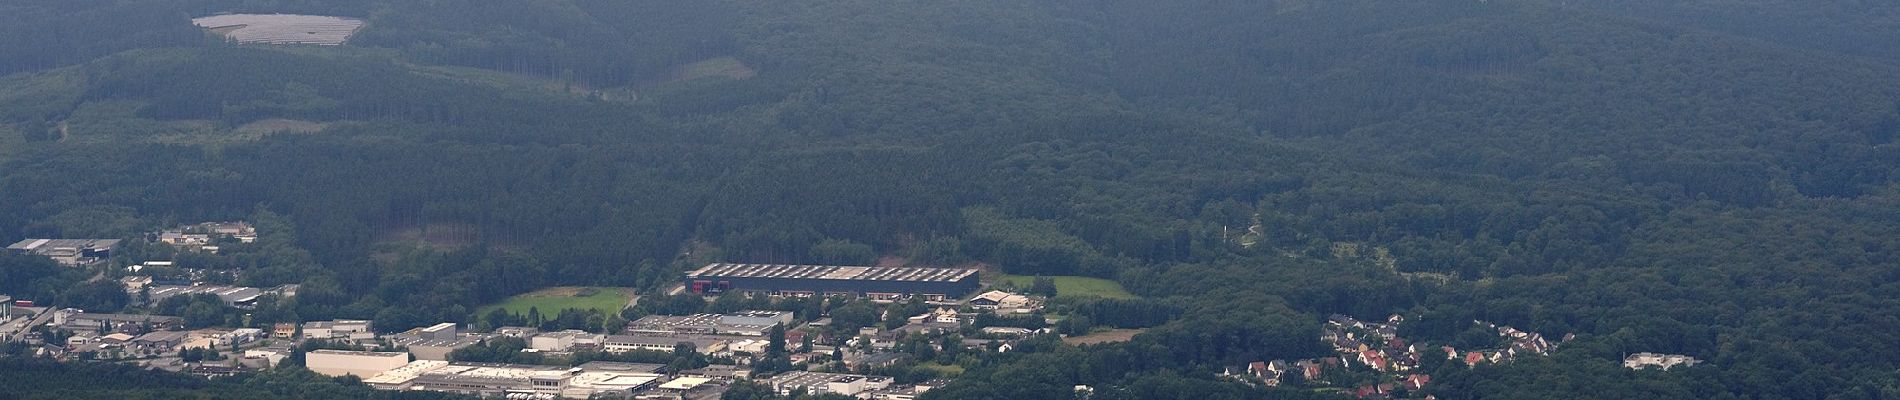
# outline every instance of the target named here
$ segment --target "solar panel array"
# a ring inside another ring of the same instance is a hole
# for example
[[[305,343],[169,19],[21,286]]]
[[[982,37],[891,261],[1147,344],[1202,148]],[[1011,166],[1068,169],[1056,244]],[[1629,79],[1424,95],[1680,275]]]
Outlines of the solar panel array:
[[[192,19],[195,25],[209,29],[232,29],[225,33],[225,37],[238,43],[339,45],[345,42],[364,24],[362,20],[330,16],[279,14],[224,14]]]
[[[690,277],[706,277],[710,276],[760,278],[807,279],[943,282],[957,282],[976,273],[976,269],[945,268],[887,267],[760,264],[714,263],[686,274]]]

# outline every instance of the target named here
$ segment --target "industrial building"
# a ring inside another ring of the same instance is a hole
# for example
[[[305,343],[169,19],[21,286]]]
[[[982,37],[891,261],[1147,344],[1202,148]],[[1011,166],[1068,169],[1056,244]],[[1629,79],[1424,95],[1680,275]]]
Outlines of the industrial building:
[[[340,339],[361,340],[372,339],[376,336],[371,330],[372,322],[367,320],[336,320],[332,321],[314,321],[302,323],[303,338],[308,339]]]
[[[798,371],[793,371],[767,379],[766,383],[781,395],[788,395],[803,388],[807,393],[814,395],[833,394],[856,397],[861,394],[889,387],[893,378],[882,376],[874,376]]]
[[[409,354],[401,352],[382,352],[323,350],[315,350],[305,354],[306,367],[314,372],[328,376],[340,376],[349,375],[361,378],[369,378],[410,364]]]
[[[609,363],[590,363],[577,367],[482,363],[468,363],[425,360],[410,363],[363,380],[379,390],[424,390],[457,393],[488,397],[503,397],[529,395],[546,397],[591,398],[598,396],[624,396],[654,387],[663,377],[645,364]]]
[[[102,328],[108,331],[125,331],[146,332],[158,330],[168,330],[183,329],[183,318],[169,316],[128,314],[109,314],[87,313],[74,309],[55,310],[53,325],[69,330],[78,331],[96,331]]]
[[[477,344],[491,335],[483,334],[469,334],[459,333],[456,324],[446,322],[430,326],[411,329],[388,337],[392,344],[407,347],[410,353],[420,360],[428,360],[447,361],[449,352]]]
[[[690,335],[661,335],[642,334],[638,335],[607,335],[602,344],[603,349],[610,352],[624,352],[640,350],[672,352],[680,344],[691,344],[696,352],[702,354],[711,354],[725,352],[726,341],[718,338]]]
[[[792,314],[788,312],[778,311],[744,311],[729,315],[709,314],[700,314],[685,316],[651,315],[643,317],[629,324],[628,331],[638,333],[718,334],[723,335],[762,336],[768,334],[772,327],[790,323]]]
[[[89,265],[110,257],[113,250],[116,249],[121,240],[117,239],[26,239],[6,247],[9,252],[17,254],[29,254],[49,257],[62,265],[71,267]]]
[[[389,337],[392,344],[406,347],[418,360],[431,360],[444,361],[448,360],[448,355],[455,350],[472,346],[481,342],[486,337],[482,336],[465,336],[442,339],[435,339],[406,335],[394,335]]]
[[[528,341],[531,348],[541,351],[556,352],[562,352],[569,351],[577,345],[591,345],[598,346],[602,341],[605,335],[598,334],[577,330],[566,330],[562,331],[541,333],[531,336]]]
[[[218,285],[201,285],[193,286],[171,285],[151,285],[149,293],[151,302],[155,304],[173,296],[204,294],[216,295],[228,306],[244,309],[249,309],[255,306],[257,299],[265,295],[281,295],[281,288],[271,289]]]
[[[791,265],[713,263],[686,274],[684,285],[692,292],[702,294],[715,294],[732,291],[799,297],[824,296],[860,296],[878,300],[894,300],[919,297],[929,300],[959,299],[979,288],[978,271],[974,269],[945,268]]]

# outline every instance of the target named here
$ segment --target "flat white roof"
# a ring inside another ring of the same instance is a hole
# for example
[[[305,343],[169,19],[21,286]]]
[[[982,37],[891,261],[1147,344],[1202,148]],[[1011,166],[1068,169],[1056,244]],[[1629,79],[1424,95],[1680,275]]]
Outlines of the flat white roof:
[[[679,390],[688,390],[710,382],[711,378],[695,377],[681,377],[660,385],[660,389]]]
[[[316,350],[309,352],[312,354],[325,354],[332,355],[353,356],[374,357],[391,358],[400,357],[407,358],[410,353],[402,352],[380,352],[358,351],[334,350],[326,350]]]
[[[448,366],[448,362],[442,361],[418,360],[401,367],[391,370],[363,380],[364,383],[377,384],[401,384],[412,380],[424,373]]]

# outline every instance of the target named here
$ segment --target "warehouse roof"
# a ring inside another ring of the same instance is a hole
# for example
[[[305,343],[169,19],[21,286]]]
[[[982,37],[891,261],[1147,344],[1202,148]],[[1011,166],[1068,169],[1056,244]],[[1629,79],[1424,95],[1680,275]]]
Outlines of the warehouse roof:
[[[320,349],[308,352],[314,354],[326,354],[352,356],[376,357],[387,358],[407,358],[410,353],[400,352],[383,352],[361,351],[339,350]]]
[[[11,250],[34,252],[38,253],[60,248],[83,249],[107,249],[115,246],[122,241],[118,239],[25,239],[6,247]]]
[[[893,281],[949,282],[959,281],[977,273],[976,269],[948,268],[887,267],[751,264],[713,263],[687,274],[690,278],[705,277],[737,277],[760,278]]]

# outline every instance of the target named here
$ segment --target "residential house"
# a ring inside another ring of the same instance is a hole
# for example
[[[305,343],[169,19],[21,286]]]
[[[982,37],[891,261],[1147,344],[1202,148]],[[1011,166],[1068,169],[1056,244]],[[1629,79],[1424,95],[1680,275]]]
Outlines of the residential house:
[[[1322,364],[1308,360],[1302,360],[1295,363],[1295,367],[1301,372],[1301,377],[1307,381],[1316,381],[1321,378],[1323,371]]]

